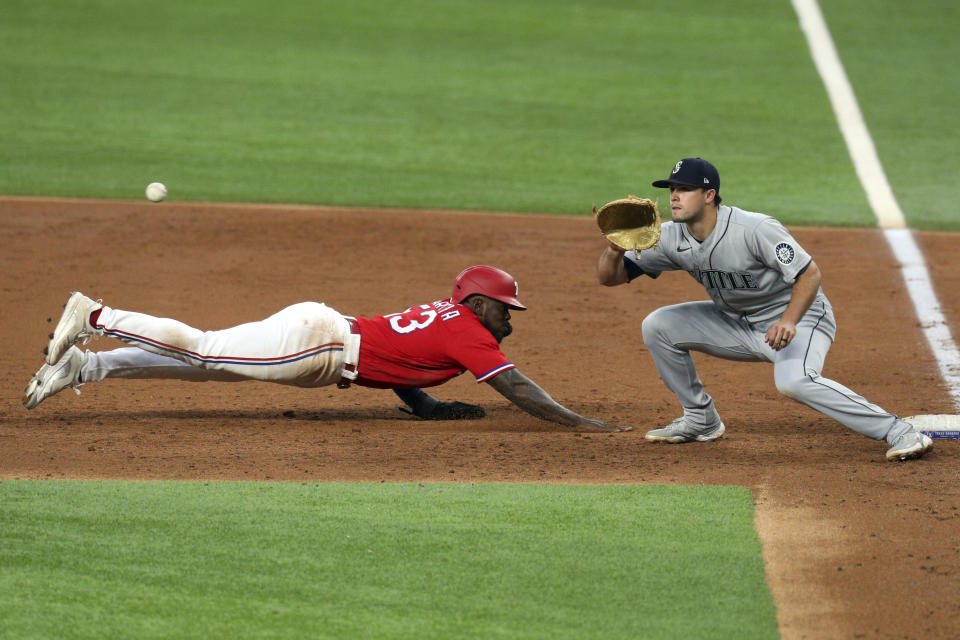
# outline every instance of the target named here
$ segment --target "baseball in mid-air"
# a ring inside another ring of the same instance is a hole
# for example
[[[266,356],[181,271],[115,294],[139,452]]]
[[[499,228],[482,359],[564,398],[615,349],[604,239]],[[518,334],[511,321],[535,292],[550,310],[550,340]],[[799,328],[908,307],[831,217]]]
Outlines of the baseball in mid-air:
[[[148,185],[145,191],[147,199],[153,202],[160,202],[164,200],[167,195],[167,189],[163,183],[157,182],[153,182]]]

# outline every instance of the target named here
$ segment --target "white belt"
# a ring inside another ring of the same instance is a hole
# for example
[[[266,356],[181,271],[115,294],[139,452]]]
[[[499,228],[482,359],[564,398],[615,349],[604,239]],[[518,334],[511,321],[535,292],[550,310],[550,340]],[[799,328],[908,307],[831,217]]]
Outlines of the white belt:
[[[346,388],[350,386],[351,382],[357,378],[361,338],[358,325],[354,317],[343,316],[348,322],[350,329],[350,333],[344,338],[343,357],[343,368],[341,374],[341,381],[336,385],[340,388]]]

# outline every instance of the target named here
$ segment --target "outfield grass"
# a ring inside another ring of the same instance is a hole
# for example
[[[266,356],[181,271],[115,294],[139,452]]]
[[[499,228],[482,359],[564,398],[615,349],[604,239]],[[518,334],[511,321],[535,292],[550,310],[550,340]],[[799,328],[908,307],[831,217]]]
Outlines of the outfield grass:
[[[595,2],[423,0],[392,4],[369,0],[341,3],[302,0],[144,3],[133,0],[6,0],[0,30],[0,59],[7,89],[0,93],[0,193],[139,198],[148,181],[166,181],[171,199],[293,202],[576,213],[623,194],[656,195],[649,181],[663,177],[679,156],[704,155],[720,167],[727,201],[776,214],[790,224],[874,224],[789,3],[741,0],[716,11],[692,0],[669,3],[608,0]]]
[[[36,482],[0,481],[0,638],[238,637],[383,638],[775,638],[777,631],[773,602],[766,585],[749,490],[735,487],[408,484]]]
[[[305,0],[141,3],[135,0],[6,0],[0,27],[0,56],[5,90],[0,95],[0,194],[140,198],[147,181],[166,181],[173,199],[425,207],[586,214],[592,205],[625,193],[657,194],[649,185],[683,155],[704,155],[720,166],[727,201],[776,215],[788,224],[873,226],[874,222],[789,3],[738,0],[715,12],[692,0],[670,3],[606,0],[597,2],[422,0],[393,4],[369,0],[344,3]],[[960,191],[948,178],[960,173],[960,158],[950,147],[960,83],[951,62],[960,52],[953,31],[960,8],[943,0],[856,2],[825,2],[824,10],[891,182],[912,227],[960,230],[954,207]]]

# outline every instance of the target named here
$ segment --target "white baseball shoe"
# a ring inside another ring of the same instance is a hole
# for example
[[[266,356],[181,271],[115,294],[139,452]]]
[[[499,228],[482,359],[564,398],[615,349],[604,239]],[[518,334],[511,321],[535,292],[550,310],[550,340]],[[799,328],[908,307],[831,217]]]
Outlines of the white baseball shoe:
[[[646,433],[645,439],[652,442],[682,443],[694,441],[705,442],[718,439],[725,433],[725,426],[722,421],[715,427],[704,430],[693,426],[681,417],[665,427],[651,430]]]
[[[46,354],[46,361],[48,365],[58,364],[65,352],[80,339],[85,345],[96,332],[90,322],[90,314],[102,307],[101,301],[94,301],[79,292],[74,292],[65,304],[63,313],[51,337]]]
[[[932,439],[926,435],[914,429],[902,435],[894,442],[892,447],[886,453],[886,460],[891,461],[899,460],[903,461],[922,457],[926,452],[932,449],[933,443]]]
[[[34,375],[25,389],[23,403],[27,409],[33,409],[47,398],[67,388],[72,388],[79,395],[79,387],[83,384],[80,380],[80,375],[87,358],[87,353],[74,346],[70,346],[61,359],[54,365],[44,364]]]

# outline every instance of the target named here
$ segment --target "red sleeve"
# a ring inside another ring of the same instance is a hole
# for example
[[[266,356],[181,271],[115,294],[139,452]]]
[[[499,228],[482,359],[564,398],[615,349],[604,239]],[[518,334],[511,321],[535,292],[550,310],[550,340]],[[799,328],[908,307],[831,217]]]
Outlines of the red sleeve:
[[[448,347],[448,354],[472,373],[476,378],[478,383],[486,381],[502,372],[516,367],[513,363],[509,362],[490,332],[477,321],[473,323],[465,323],[463,328],[453,326],[451,332],[453,339]]]

